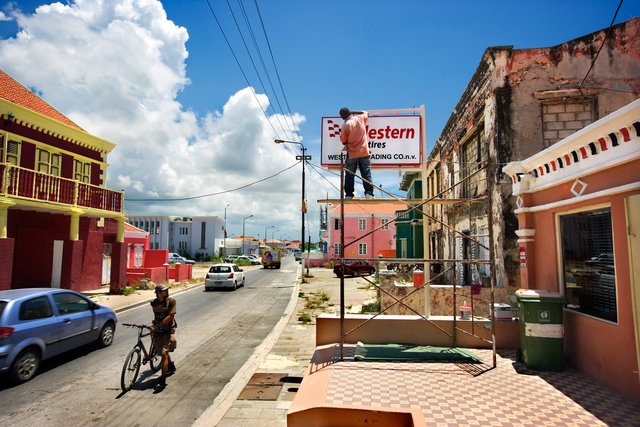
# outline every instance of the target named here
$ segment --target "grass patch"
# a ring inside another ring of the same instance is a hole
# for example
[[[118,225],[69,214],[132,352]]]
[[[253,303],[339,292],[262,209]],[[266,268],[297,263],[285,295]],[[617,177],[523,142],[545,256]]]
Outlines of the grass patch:
[[[311,318],[309,314],[307,313],[303,313],[298,317],[298,321],[299,321],[304,324],[307,324],[311,322]]]
[[[380,311],[380,301],[370,303],[362,305],[362,313],[379,313]]]
[[[127,286],[121,289],[121,295],[127,296],[132,294],[136,292],[136,288],[131,286]]]

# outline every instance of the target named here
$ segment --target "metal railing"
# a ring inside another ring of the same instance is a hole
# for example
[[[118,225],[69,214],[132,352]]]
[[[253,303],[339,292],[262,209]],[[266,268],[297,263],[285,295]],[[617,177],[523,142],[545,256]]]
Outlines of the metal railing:
[[[13,197],[22,199],[83,208],[88,208],[118,213],[123,213],[123,192],[112,190],[66,178],[59,177],[6,163],[0,163],[0,195],[7,197]]]

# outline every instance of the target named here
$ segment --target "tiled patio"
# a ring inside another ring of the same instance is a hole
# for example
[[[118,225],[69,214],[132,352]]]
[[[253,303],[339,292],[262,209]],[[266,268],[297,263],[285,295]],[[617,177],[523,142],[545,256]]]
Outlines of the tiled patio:
[[[449,425],[499,426],[524,425],[565,425],[584,426],[607,425],[640,425],[640,406],[597,383],[578,371],[571,369],[558,373],[530,371],[516,359],[516,351],[503,351],[498,353],[496,369],[492,369],[492,352],[488,350],[471,350],[483,359],[483,363],[379,362],[353,361],[354,345],[344,345],[344,361],[339,361],[339,347],[334,345],[317,348],[309,370],[298,392],[300,398],[311,392],[318,406],[419,409],[423,415],[426,425],[444,426]],[[314,385],[305,389],[305,381],[319,374],[329,382],[319,387],[317,380]],[[289,413],[296,410],[295,400]]]

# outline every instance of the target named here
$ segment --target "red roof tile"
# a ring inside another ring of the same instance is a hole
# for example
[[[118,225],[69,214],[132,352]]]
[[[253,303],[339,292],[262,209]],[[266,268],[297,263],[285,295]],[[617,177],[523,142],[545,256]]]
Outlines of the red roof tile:
[[[2,70],[0,70],[0,97],[33,111],[65,124],[81,130],[83,129],[43,100],[11,77]]]

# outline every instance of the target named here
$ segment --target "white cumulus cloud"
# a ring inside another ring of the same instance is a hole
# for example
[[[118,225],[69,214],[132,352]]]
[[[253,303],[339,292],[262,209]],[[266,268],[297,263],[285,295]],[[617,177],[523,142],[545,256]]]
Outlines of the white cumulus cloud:
[[[188,31],[169,20],[159,0],[77,0],[40,6],[30,15],[15,9],[0,15],[0,19],[15,19],[20,30],[15,36],[0,41],[0,62],[7,73],[39,95],[90,133],[118,144],[108,157],[109,164],[107,186],[116,190],[124,189],[126,198],[175,198],[219,193],[258,182],[239,191],[174,203],[154,202],[126,202],[126,214],[223,215],[224,207],[229,202],[228,220],[232,221],[253,214],[254,231],[274,224],[291,239],[299,238],[300,212],[300,165],[269,180],[256,182],[279,172],[296,163],[293,152],[273,143],[274,131],[264,112],[270,99],[248,87],[229,93],[229,99],[220,111],[196,112],[178,102],[177,93],[190,83],[186,68]],[[322,182],[308,189],[308,201],[324,197],[330,185]],[[297,113],[286,119],[296,127],[306,119]],[[242,228],[231,224],[230,233],[239,235]]]

